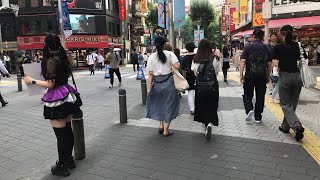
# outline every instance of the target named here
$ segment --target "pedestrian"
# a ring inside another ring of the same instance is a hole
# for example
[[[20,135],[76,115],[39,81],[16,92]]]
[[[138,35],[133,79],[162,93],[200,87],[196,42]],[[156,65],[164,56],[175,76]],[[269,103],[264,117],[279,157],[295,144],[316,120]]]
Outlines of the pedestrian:
[[[171,44],[169,43],[165,43],[164,50],[171,51],[173,51],[173,48]]]
[[[230,60],[231,56],[230,51],[229,51],[227,46],[224,46],[222,50],[223,61],[223,65],[222,67],[224,78],[224,82],[228,83],[227,82],[227,74],[228,70],[230,67]]]
[[[71,74],[71,65],[68,59],[65,49],[62,47],[59,36],[50,34],[45,37],[44,59],[41,65],[42,69],[42,74],[45,80],[36,80],[26,74],[25,75],[24,80],[26,84],[31,84],[47,88],[46,92],[42,98],[44,102],[44,110],[43,114],[45,119],[49,119],[57,139],[58,154],[59,158],[55,165],[50,168],[53,175],[62,176],[67,176],[71,174],[69,170],[75,168],[76,166],[72,153],[74,144],[74,140],[73,131],[71,125],[72,114],[78,113],[79,107],[77,104],[78,98],[77,100],[78,92],[73,87],[68,84],[68,79]]]
[[[11,75],[11,59],[8,55],[7,53],[4,53],[3,59],[4,59],[6,70],[7,68],[7,70]]]
[[[148,56],[146,51],[143,56],[145,68],[147,67]]]
[[[157,36],[155,39],[155,43],[157,52],[151,54],[148,61],[148,65],[147,70],[149,75],[148,80],[148,91],[146,111],[146,117],[155,120],[160,121],[159,132],[161,134],[165,137],[171,136],[173,133],[169,131],[170,122],[177,117],[179,112],[179,97],[175,87],[172,72],[172,68],[178,69],[180,68],[180,64],[177,58],[174,53],[170,51],[164,50],[165,40],[164,36]]]
[[[195,83],[196,77],[194,73],[191,69],[192,62],[195,55],[194,51],[195,47],[194,42],[190,42],[186,44],[185,47],[187,50],[188,51],[183,58],[183,61],[181,66],[182,70],[182,74],[185,78],[187,81],[189,85],[189,88],[187,89],[188,93],[188,102],[190,110],[190,114],[193,115],[194,115],[195,107]]]
[[[301,123],[295,112],[298,102],[302,86],[302,80],[300,75],[300,71],[297,64],[300,59],[300,48],[298,43],[293,41],[293,27],[290,25],[285,25],[279,30],[282,36],[284,41],[281,43],[276,45],[273,50],[272,57],[274,66],[279,67],[279,89],[280,105],[282,109],[284,114],[284,118],[282,123],[279,129],[284,133],[289,133],[290,128],[295,131],[295,137],[297,141],[300,141],[303,137],[304,128],[303,128]]]
[[[271,81],[273,85],[273,89],[270,99],[270,103],[274,103],[279,104],[279,99],[278,101],[277,96],[279,92],[279,74],[278,67],[273,66],[273,69],[271,75],[272,73],[271,77]]]
[[[240,69],[240,80],[243,85],[244,91],[243,100],[246,113],[247,114],[246,121],[249,122],[252,120],[253,116],[255,116],[255,123],[261,123],[264,106],[266,90],[266,85],[270,80],[270,75],[272,66],[271,59],[271,53],[269,47],[263,43],[264,33],[265,32],[258,28],[253,31],[253,40],[250,44],[245,47],[241,56]],[[253,108],[253,104],[252,102],[254,94],[254,90],[256,94],[256,99],[255,108]],[[245,75],[243,73],[246,68]]]
[[[104,58],[100,52],[99,53],[97,58],[98,60],[97,59],[98,63],[98,66],[97,64],[98,70],[99,72],[99,67],[101,71],[102,71],[104,63]]]
[[[109,60],[110,71],[109,69],[110,75],[110,82],[111,86],[109,86],[109,89],[111,89],[113,88],[114,78],[114,74],[115,72],[118,78],[119,83],[118,87],[121,87],[121,76],[119,66],[121,60],[118,54],[114,51],[114,47],[112,46],[110,46],[110,52],[107,54],[106,59],[108,62]]]
[[[131,55],[131,62],[133,65],[133,69],[135,73],[136,71],[136,69],[137,71],[139,67],[138,58],[138,54],[136,53],[136,49],[133,49],[133,53]],[[137,65],[137,69],[136,68]]]
[[[86,58],[87,63],[89,66],[90,76],[95,74],[95,63],[97,56],[95,55],[94,54],[92,51],[90,51]]]
[[[235,46],[234,61],[234,65],[236,69],[237,72],[239,70],[240,58],[242,52],[239,48],[239,46]]]
[[[317,64],[320,64],[320,42],[318,42],[318,45],[316,49],[317,53],[316,52],[317,56]]]
[[[219,92],[219,87],[214,67],[212,62],[210,59],[212,55],[212,47],[210,41],[205,38],[200,41],[197,52],[193,59],[191,69],[194,73],[196,77],[195,96],[195,110],[194,121],[201,122],[203,125],[204,134],[206,139],[209,140],[211,139],[212,129],[213,126],[218,126],[219,123],[217,111],[218,110]]]
[[[144,59],[142,51],[141,53],[140,51],[138,56],[139,66],[137,67],[143,67],[144,65]]]
[[[2,62],[1,60],[0,63],[0,83],[1,81],[1,75],[3,75],[3,76],[8,78],[9,76],[10,78],[10,74],[9,73]],[[2,107],[5,107],[8,103],[8,101],[5,101],[1,94],[1,91],[0,93],[0,101],[2,105]]]
[[[212,50],[212,54],[211,58],[213,58],[213,63],[215,70],[216,75],[217,77],[222,66],[221,63],[220,58],[221,60],[221,53],[219,49],[217,47],[215,42],[211,42]]]
[[[269,46],[271,53],[274,47],[277,43],[277,33],[271,33],[269,37],[269,41],[270,43],[268,44],[268,48]],[[274,88],[276,88],[275,85],[276,85],[273,81],[274,80],[276,80],[277,76],[274,76],[273,73],[272,71],[270,75],[272,78],[274,77],[276,78],[270,80],[272,81],[270,83],[268,83],[267,88],[269,89],[268,92],[269,90],[269,95],[271,95],[271,97],[274,91]],[[276,94],[278,90],[276,89]],[[277,74],[277,73],[278,72],[274,73]]]

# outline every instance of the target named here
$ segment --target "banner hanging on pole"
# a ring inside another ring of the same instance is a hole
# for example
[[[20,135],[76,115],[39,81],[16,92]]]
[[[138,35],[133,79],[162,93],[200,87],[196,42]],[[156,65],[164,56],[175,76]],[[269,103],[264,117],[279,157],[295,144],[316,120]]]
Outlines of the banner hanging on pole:
[[[65,38],[67,38],[72,35],[72,29],[70,21],[69,13],[68,9],[68,5],[67,0],[62,0],[62,16],[63,22],[64,32]]]
[[[240,0],[240,14],[247,14],[248,12],[248,0]]]
[[[166,0],[158,0],[158,26],[163,27],[161,28],[165,28],[165,21],[166,23],[166,29],[169,29],[169,11],[168,2],[167,4]],[[163,7],[166,5],[166,8]],[[166,16],[166,21],[165,19]]]
[[[185,0],[174,0],[174,29],[178,29],[185,24]]]
[[[120,19],[121,21],[125,21],[126,19],[127,14],[126,7],[126,0],[120,0],[118,1],[119,5],[119,13]]]

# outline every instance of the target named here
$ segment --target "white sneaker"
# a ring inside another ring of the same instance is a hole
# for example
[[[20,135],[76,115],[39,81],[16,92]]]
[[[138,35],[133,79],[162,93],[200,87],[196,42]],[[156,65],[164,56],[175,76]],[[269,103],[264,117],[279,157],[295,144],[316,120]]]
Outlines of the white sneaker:
[[[252,109],[248,114],[246,118],[246,121],[249,122],[251,121],[254,115],[254,111]]]
[[[212,131],[212,123],[209,123],[206,129],[205,137],[208,141],[209,140],[211,139]]]

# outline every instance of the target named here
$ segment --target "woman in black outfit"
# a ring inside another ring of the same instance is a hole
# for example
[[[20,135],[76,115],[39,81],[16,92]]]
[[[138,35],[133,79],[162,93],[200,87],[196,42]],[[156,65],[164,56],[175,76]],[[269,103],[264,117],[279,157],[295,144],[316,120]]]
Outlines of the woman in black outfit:
[[[195,83],[196,77],[194,73],[191,69],[192,62],[195,55],[194,51],[195,47],[194,42],[190,42],[186,44],[186,48],[188,52],[183,58],[182,63],[182,74],[186,79],[187,80],[189,85],[188,92],[188,102],[190,110],[191,115],[194,115],[195,107]]]
[[[223,64],[222,68],[224,77],[224,82],[227,82],[227,74],[228,70],[230,67],[230,54],[227,46],[224,46],[222,51],[223,59]]]
[[[44,60],[42,63],[42,74],[46,80],[36,80],[25,74],[24,80],[26,84],[32,84],[47,88],[47,90],[42,99],[44,102],[44,112],[43,114],[45,119],[49,119],[56,135],[59,159],[53,167],[52,165],[51,171],[53,175],[62,176],[66,176],[70,175],[69,170],[75,168],[76,166],[72,153],[74,144],[74,138],[71,123],[72,114],[76,113],[79,109],[79,107],[75,105],[77,99],[75,95],[79,93],[72,87],[68,83],[68,79],[71,74],[71,67],[65,50],[61,45],[59,37],[56,35],[48,34],[45,39]]]

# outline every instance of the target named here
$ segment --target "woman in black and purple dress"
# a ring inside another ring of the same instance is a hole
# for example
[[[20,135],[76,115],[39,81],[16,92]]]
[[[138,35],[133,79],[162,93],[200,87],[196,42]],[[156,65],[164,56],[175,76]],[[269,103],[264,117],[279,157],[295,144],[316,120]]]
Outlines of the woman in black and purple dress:
[[[44,77],[45,81],[32,79],[29,75],[25,75],[24,80],[26,84],[32,84],[47,88],[46,92],[42,99],[44,102],[44,118],[49,119],[55,133],[57,140],[59,159],[53,167],[52,165],[51,171],[53,175],[62,176],[66,176],[70,175],[69,170],[75,168],[76,166],[72,153],[74,144],[74,138],[71,123],[72,114],[74,114],[80,108],[74,104],[78,98],[74,95],[78,93],[73,87],[68,84],[68,79],[71,74],[71,67],[65,50],[61,45],[60,38],[56,35],[50,34],[45,37],[44,59],[42,63],[42,74]]]

